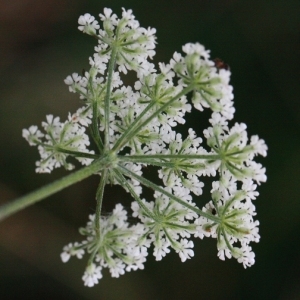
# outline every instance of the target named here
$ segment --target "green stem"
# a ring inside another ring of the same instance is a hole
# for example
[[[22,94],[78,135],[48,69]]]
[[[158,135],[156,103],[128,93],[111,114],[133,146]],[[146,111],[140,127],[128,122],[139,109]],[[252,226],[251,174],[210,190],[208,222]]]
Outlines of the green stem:
[[[103,164],[101,159],[95,161],[90,165],[81,169],[54,182],[43,187],[15,200],[4,205],[0,206],[0,221],[19,211],[47,197],[67,187],[88,177],[94,174],[100,170]]]
[[[96,210],[95,222],[96,232],[97,236],[100,237],[100,225],[101,213],[103,197],[105,185],[106,185],[108,176],[108,170],[106,169],[105,168],[102,174],[99,186],[96,193],[96,199],[97,203]]]
[[[160,159],[158,160],[165,159],[185,159],[190,160],[194,159],[209,160],[216,160],[220,159],[220,155],[216,154],[199,155],[197,154],[158,154],[150,155],[146,154],[144,155],[138,155],[122,156],[118,156],[119,159],[123,161],[127,161],[139,163],[150,163],[152,162],[148,160],[151,159]]]
[[[175,101],[181,97],[187,94],[194,89],[194,85],[192,83],[191,85],[186,87],[182,91],[172,98],[167,102],[140,124],[136,126],[130,126],[123,134],[116,143],[113,148],[113,149],[116,153],[120,149],[133,137],[147,124],[154,118],[160,114],[162,112]],[[143,111],[140,116],[135,120],[133,125],[137,124],[141,119],[141,118],[144,114],[143,115]],[[148,106],[149,107],[154,105],[152,101],[145,109],[145,110],[149,110]]]
[[[93,138],[100,153],[104,152],[103,151],[103,145],[100,134],[99,130],[98,117],[98,104],[97,99],[94,98],[93,100],[92,109],[93,112],[91,129],[92,135]]]
[[[140,163],[148,165],[155,166],[163,168],[177,168],[180,166],[181,169],[188,168],[192,168],[198,165],[194,165],[187,161],[186,165],[182,164],[186,160],[191,160],[195,159],[204,160],[215,160],[220,159],[220,155],[198,155],[180,154],[176,155],[172,154],[165,154],[149,155],[145,154],[147,155],[118,156],[119,161],[128,162]],[[183,160],[178,164],[177,165],[178,160]]]
[[[112,50],[111,57],[109,62],[107,80],[107,91],[105,97],[104,103],[105,115],[105,132],[104,130],[105,136],[105,140],[104,138],[105,145],[105,149],[108,149],[109,145],[109,129],[110,109],[110,99],[112,88],[111,89],[113,73],[115,65],[117,55],[117,51],[118,47],[113,47]]]
[[[144,116],[155,104],[155,103],[153,100],[135,119],[132,124],[129,125],[126,130],[123,134],[115,144],[113,148],[114,150],[122,148],[122,145],[121,145],[124,139],[127,140],[129,139],[127,138],[138,123]]]
[[[99,158],[99,155],[88,153],[76,151],[64,149],[65,148],[56,147],[55,149],[59,152],[64,153],[77,157],[82,157],[86,158],[95,159]]]
[[[133,178],[140,182],[142,184],[165,195],[171,199],[177,202],[183,206],[210,220],[219,223],[220,221],[221,220],[217,217],[205,212],[200,209],[196,207],[191,205],[163,189],[163,188],[144,178],[138,175],[124,167],[120,165],[119,164],[119,169],[125,174],[131,178]]]
[[[228,239],[225,231],[223,227],[221,227],[221,231],[223,235],[225,242],[228,248],[231,252],[232,254],[234,251],[234,250]]]
[[[121,186],[126,186],[126,187],[129,191],[133,197],[138,203],[140,207],[144,210],[148,217],[149,217],[155,220],[155,216],[154,215],[145,205],[140,198],[135,192],[131,185],[124,177],[122,173],[119,170],[115,169],[115,173],[118,178],[117,179]]]

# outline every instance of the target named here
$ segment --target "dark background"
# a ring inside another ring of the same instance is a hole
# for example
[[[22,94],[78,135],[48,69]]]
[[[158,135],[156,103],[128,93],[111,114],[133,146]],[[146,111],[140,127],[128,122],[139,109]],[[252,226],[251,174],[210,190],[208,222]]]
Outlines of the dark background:
[[[122,7],[131,8],[143,27],[156,27],[158,40],[156,62],[169,60],[174,51],[181,51],[182,44],[199,41],[211,50],[212,57],[220,57],[231,66],[236,108],[235,121],[247,123],[249,135],[257,134],[264,139],[269,147],[268,157],[261,161],[267,168],[268,182],[259,187],[260,196],[256,202],[262,242],[253,245],[257,260],[254,266],[246,270],[234,260],[221,261],[217,258],[216,240],[195,240],[195,257],[183,264],[174,252],[158,263],[150,254],[144,271],[131,272],[114,280],[106,271],[100,283],[92,289],[84,287],[81,279],[87,258],[80,261],[74,258],[66,264],[61,263],[59,255],[63,246],[72,241],[81,240],[77,229],[86,223],[88,214],[93,213],[95,205],[94,194],[99,178],[90,178],[63,191],[11,217],[0,224],[0,299],[132,299],[300,299],[300,226],[299,171],[300,167],[299,148],[299,119],[300,113],[299,96],[300,0],[257,1],[221,0],[150,1],[132,0],[117,1],[51,0],[36,1],[32,0],[0,0],[0,198],[2,203],[27,193],[67,173],[63,170],[57,170],[50,175],[34,173],[34,163],[38,157],[37,150],[29,146],[21,136],[21,130],[33,124],[40,125],[46,114],[59,115],[64,121],[69,111],[75,111],[79,105],[78,97],[69,92],[62,80],[68,75],[88,68],[88,58],[93,52],[94,40],[76,30],[79,15],[88,12],[96,16],[106,7],[110,7],[120,16]],[[126,207],[130,206],[129,197],[117,187],[106,190],[104,209],[108,211],[120,200]],[[208,121],[196,113],[195,118],[189,118],[189,126],[194,127],[200,135]],[[210,199],[198,198],[197,202],[202,205]]]

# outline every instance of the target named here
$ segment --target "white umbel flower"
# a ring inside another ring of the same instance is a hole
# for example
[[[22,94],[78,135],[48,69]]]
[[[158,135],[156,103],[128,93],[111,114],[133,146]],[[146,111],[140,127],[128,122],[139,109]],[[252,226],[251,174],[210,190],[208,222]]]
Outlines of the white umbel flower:
[[[63,248],[61,259],[66,262],[73,256],[81,259],[85,253],[89,255],[88,265],[82,278],[86,286],[93,287],[102,277],[102,269],[107,268],[113,278],[134,270],[143,269],[151,244],[155,259],[160,260],[174,249],[183,263],[194,256],[192,237],[211,237],[217,239],[218,256],[221,260],[234,257],[246,268],[254,264],[256,258],[249,244],[260,241],[259,222],[256,218],[256,209],[252,201],[258,197],[257,186],[266,180],[265,168],[255,161],[257,155],[267,156],[267,145],[256,134],[248,139],[247,126],[242,123],[230,124],[235,112],[229,68],[223,67],[210,58],[210,51],[198,43],[189,43],[182,46],[183,55],[176,51],[168,63],[159,63],[157,68],[151,61],[155,55],[156,29],[141,27],[131,10],[122,9],[122,14],[119,18],[110,8],[105,8],[99,16],[100,23],[88,13],[79,17],[79,30],[96,38],[98,43],[93,54],[89,59],[90,69],[79,74],[73,73],[65,78],[65,82],[70,92],[78,94],[82,105],[75,113],[69,113],[66,121],[48,114],[40,132],[37,126],[32,126],[21,133],[30,145],[38,147],[40,159],[36,164],[36,171],[48,173],[61,166],[70,171],[75,167],[72,162],[72,157],[86,167],[71,175],[66,179],[79,180],[88,175],[96,174],[101,177],[96,194],[97,203],[96,214],[90,216],[87,225],[79,231],[86,238],[81,242],[70,243]],[[133,197],[131,216],[120,203],[116,205],[111,214],[101,215],[102,200],[105,196],[104,190],[107,184],[118,184]],[[186,115],[194,110],[197,114],[205,109],[210,109],[209,127],[203,131],[204,137],[200,137],[198,128],[189,128],[188,133],[178,129],[178,125],[186,124]],[[212,176],[211,200],[201,209],[196,205],[201,202],[204,189],[203,176]],[[133,87],[124,84],[127,80],[124,75],[136,73]],[[153,171],[157,173],[159,182],[151,181],[146,177]],[[143,199],[147,189],[154,191],[152,199]]]

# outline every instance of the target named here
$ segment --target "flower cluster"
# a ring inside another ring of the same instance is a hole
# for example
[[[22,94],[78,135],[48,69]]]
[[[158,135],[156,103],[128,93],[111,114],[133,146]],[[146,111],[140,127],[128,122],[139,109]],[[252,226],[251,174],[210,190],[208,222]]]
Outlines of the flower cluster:
[[[86,227],[80,229],[80,233],[87,239],[80,243],[71,243],[64,247],[61,257],[63,262],[67,262],[71,256],[76,256],[81,259],[85,251],[91,254],[90,262],[83,277],[84,284],[88,286],[94,286],[102,276],[101,272],[102,268],[109,268],[112,277],[118,277],[127,271],[141,269],[145,268],[143,264],[146,260],[147,251],[143,247],[139,247],[136,242],[139,236],[144,229],[142,225],[138,224],[130,227],[127,221],[127,213],[123,208],[121,204],[117,204],[111,215],[107,217],[102,217],[99,221],[99,232],[95,227],[95,215],[91,215]]]
[[[73,167],[69,160],[73,156],[88,168],[99,166],[95,173],[101,176],[96,196],[97,203],[96,214],[91,216],[85,228],[79,230],[86,238],[83,242],[65,245],[61,257],[64,263],[72,256],[82,257],[87,252],[90,256],[83,278],[84,284],[90,287],[97,283],[102,276],[102,268],[109,268],[111,275],[116,278],[130,270],[143,269],[149,248],[153,246],[153,256],[159,261],[172,249],[178,254],[182,262],[194,256],[192,237],[211,237],[217,239],[218,257],[222,259],[234,257],[246,268],[254,264],[254,255],[250,243],[259,241],[258,227],[259,222],[253,218],[256,214],[252,201],[258,196],[257,185],[266,181],[265,168],[253,160],[257,155],[266,156],[267,148],[264,141],[255,136],[248,138],[245,123],[229,125],[234,116],[233,89],[229,83],[231,72],[226,68],[220,68],[210,57],[210,52],[198,43],[183,45],[183,54],[175,52],[168,64],[158,63],[157,70],[151,61],[155,53],[155,29],[141,27],[130,10],[123,10],[121,19],[107,7],[100,16],[101,24],[88,13],[79,18],[79,30],[98,39],[94,55],[90,59],[91,70],[82,75],[75,73],[65,79],[70,91],[78,94],[85,104],[73,114],[69,114],[68,120],[62,123],[51,115],[47,115],[47,121],[42,123],[44,134],[35,126],[23,130],[23,137],[32,145],[38,147],[41,158],[37,163],[37,172],[50,172],[55,168],[62,166],[69,170]],[[134,199],[131,208],[137,223],[131,224],[127,221],[127,211],[118,203],[110,216],[101,216],[101,208],[105,187],[107,183],[121,185]],[[197,136],[196,131],[190,128],[185,136],[175,131],[176,126],[185,123],[185,115],[194,109],[201,111],[208,107],[212,112],[208,128],[203,131],[203,138]],[[210,201],[200,210],[193,198],[202,194],[204,187],[202,176],[213,176]],[[161,180],[161,185],[156,184],[143,176],[144,167],[155,167]],[[136,80],[133,87],[123,85],[122,77],[129,71],[136,72]],[[142,198],[144,187],[154,190],[152,201]],[[89,149],[91,137],[96,149]]]
[[[61,124],[59,117],[53,117],[53,115],[47,115],[46,122],[41,122],[46,134],[44,134],[35,126],[31,126],[28,130],[23,128],[22,136],[28,141],[31,146],[37,145],[42,160],[36,162],[36,172],[43,173],[50,173],[55,168],[63,166],[68,170],[71,170],[75,167],[70,163],[66,162],[67,154],[68,152],[72,153],[81,152],[88,154],[93,154],[94,150],[88,150],[87,147],[90,143],[88,135],[85,132],[85,127],[79,125],[74,118],[69,118],[69,120]],[[87,157],[82,157],[78,156],[77,158],[83,165],[87,165],[91,163],[91,159]]]

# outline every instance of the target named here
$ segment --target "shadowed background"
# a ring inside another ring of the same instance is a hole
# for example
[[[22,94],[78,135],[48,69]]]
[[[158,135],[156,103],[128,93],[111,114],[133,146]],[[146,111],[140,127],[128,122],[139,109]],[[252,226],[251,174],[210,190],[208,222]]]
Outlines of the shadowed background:
[[[299,96],[300,4],[299,0],[257,1],[225,0],[207,1],[194,0],[176,1],[158,0],[146,1],[128,0],[120,1],[46,0],[40,1],[28,0],[0,1],[0,176],[0,199],[2,203],[29,192],[68,173],[63,170],[57,170],[51,174],[34,174],[34,162],[38,159],[37,149],[29,146],[21,136],[21,130],[33,124],[40,125],[46,114],[59,115],[63,121],[69,111],[74,112],[80,105],[77,95],[70,93],[62,80],[68,75],[88,68],[88,56],[92,55],[95,41],[77,30],[78,16],[87,12],[96,16],[106,7],[110,7],[121,17],[121,7],[131,8],[143,27],[151,26],[157,29],[157,54],[154,62],[168,62],[174,51],[180,51],[182,45],[188,42],[200,42],[210,49],[212,58],[219,57],[230,65],[235,96],[235,122],[246,122],[249,135],[257,134],[264,139],[269,147],[268,158],[260,160],[267,168],[268,182],[259,187],[260,197],[255,201],[260,222],[261,243],[253,245],[257,260],[254,266],[246,270],[234,260],[221,261],[217,258],[216,241],[211,239],[195,240],[195,257],[182,264],[176,253],[170,254],[160,262],[156,262],[150,253],[144,270],[128,273],[115,280],[106,272],[98,285],[93,288],[84,288],[81,279],[87,259],[78,260],[73,258],[66,264],[61,263],[59,255],[63,246],[70,242],[82,240],[77,228],[86,224],[88,214],[94,213],[95,204],[94,195],[99,179],[95,176],[71,187],[11,217],[0,224],[0,299],[7,299],[45,299],[99,299],[103,300],[170,299],[300,299],[300,259],[299,250],[300,240],[299,157],[299,119],[300,113]],[[118,187],[107,188],[104,201],[104,211],[109,212],[119,200],[126,207],[130,207],[130,197]],[[208,126],[206,115],[197,114],[189,116],[186,128],[194,127],[200,136],[203,129]],[[200,207],[210,199],[205,196],[196,199]]]

